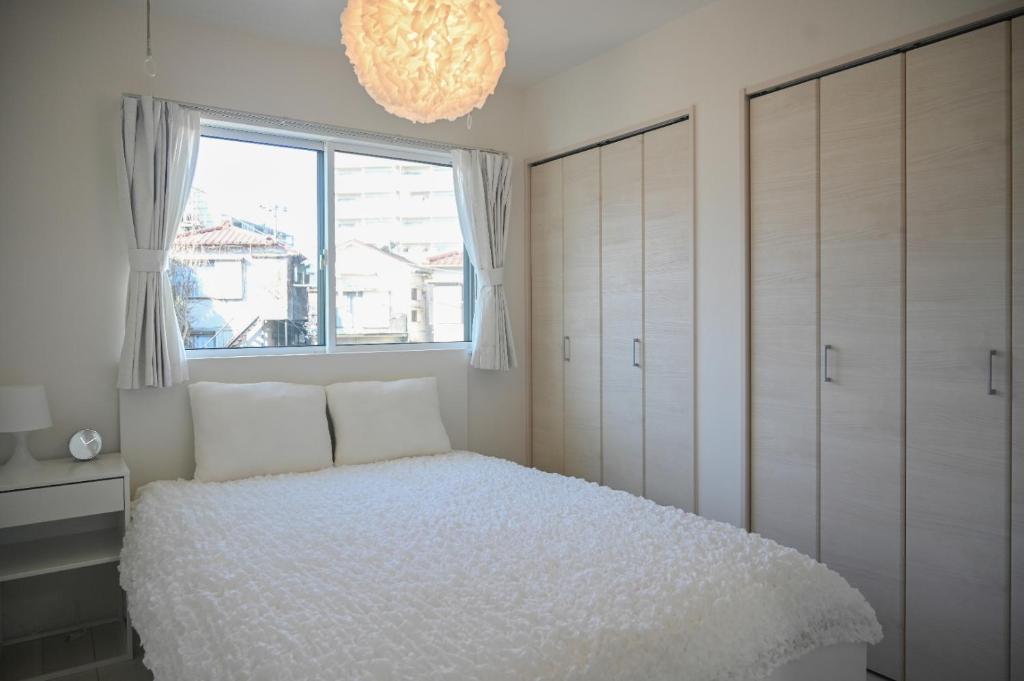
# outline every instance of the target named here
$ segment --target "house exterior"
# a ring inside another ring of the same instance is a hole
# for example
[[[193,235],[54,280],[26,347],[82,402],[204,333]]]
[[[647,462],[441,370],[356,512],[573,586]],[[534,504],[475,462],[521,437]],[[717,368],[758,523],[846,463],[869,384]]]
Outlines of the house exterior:
[[[315,309],[315,285],[307,258],[292,247],[282,235],[268,234],[265,227],[228,219],[214,226],[183,225],[175,238],[169,273],[185,346],[190,349],[309,345],[316,342],[316,321],[309,313]]]
[[[335,227],[336,241],[337,343],[439,342],[464,340],[462,236],[455,203],[452,171],[449,167],[338,152],[335,157]]]
[[[336,289],[338,317],[336,321],[336,340],[337,344],[420,342],[463,340],[462,311],[462,265],[461,250],[425,258],[423,262],[416,262],[380,247],[357,240],[350,240],[336,246]]]
[[[339,244],[352,239],[379,246],[418,263],[427,257],[462,247],[462,238],[455,201],[452,171],[448,167],[352,154],[338,153],[335,157],[335,225]]]
[[[464,341],[466,337],[464,314],[464,250],[455,249],[426,258],[425,263],[429,268],[431,276],[426,292],[428,315],[433,327],[433,340],[437,342]]]

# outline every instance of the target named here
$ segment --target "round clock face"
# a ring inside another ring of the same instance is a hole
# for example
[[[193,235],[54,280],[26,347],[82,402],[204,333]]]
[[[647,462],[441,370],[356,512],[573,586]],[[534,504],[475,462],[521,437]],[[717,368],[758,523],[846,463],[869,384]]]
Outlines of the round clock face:
[[[80,430],[72,436],[69,442],[69,448],[70,452],[75,459],[84,461],[95,458],[100,452],[102,445],[101,437],[97,431],[93,430]]]

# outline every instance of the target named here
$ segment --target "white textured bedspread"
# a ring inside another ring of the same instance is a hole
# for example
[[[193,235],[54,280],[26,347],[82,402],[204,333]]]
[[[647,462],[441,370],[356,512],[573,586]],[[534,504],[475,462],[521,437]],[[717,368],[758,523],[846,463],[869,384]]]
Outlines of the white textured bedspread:
[[[223,483],[157,482],[145,487],[136,503],[122,554],[121,581],[155,681],[178,681],[612,679],[699,681],[756,679],[816,647],[844,642],[878,642],[882,632],[870,606],[843,578],[806,556],[735,528],[599,486],[475,454],[458,453]]]

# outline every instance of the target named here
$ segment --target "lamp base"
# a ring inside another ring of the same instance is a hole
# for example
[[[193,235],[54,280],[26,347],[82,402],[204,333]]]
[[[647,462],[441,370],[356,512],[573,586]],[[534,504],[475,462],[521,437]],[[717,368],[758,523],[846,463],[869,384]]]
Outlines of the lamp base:
[[[4,465],[2,469],[6,475],[14,471],[25,471],[34,469],[42,465],[39,461],[34,458],[31,454],[28,447],[28,432],[13,433],[15,440],[15,445],[13,453]]]

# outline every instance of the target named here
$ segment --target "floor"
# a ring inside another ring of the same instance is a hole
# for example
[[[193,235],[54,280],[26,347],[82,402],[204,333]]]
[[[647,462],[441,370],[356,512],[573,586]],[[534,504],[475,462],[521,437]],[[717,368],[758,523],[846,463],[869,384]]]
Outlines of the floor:
[[[123,621],[99,625],[67,634],[60,634],[8,645],[0,656],[0,681],[16,681],[57,670],[79,666],[99,660],[123,656],[125,642]],[[58,681],[152,681],[152,676],[141,662],[142,653],[136,638],[135,659],[108,664],[89,671],[74,673],[59,677]]]
[[[95,659],[117,640],[124,641],[121,627],[109,627],[105,626],[86,631],[84,635],[61,635],[44,639],[33,646],[26,644],[17,645],[26,649],[17,655],[6,655],[0,658],[0,681],[15,681],[50,669],[68,666],[68,662],[81,663]],[[134,649],[135,659],[103,666],[95,670],[62,676],[53,681],[153,681],[153,676],[141,661],[143,653],[136,634]],[[865,681],[890,681],[867,671]],[[123,650],[122,642],[119,649]]]
[[[95,670],[61,677],[53,681],[153,681],[153,674],[142,665],[142,650],[136,634],[134,649],[135,659],[129,659],[129,661],[107,665]],[[24,675],[13,675],[9,674],[12,670],[6,667],[9,661],[5,661],[6,665],[0,665],[0,681],[7,681],[11,679],[23,678]],[[890,681],[887,678],[868,672],[865,681]],[[93,649],[102,647],[97,645],[98,637],[94,637]]]
[[[153,681],[153,676],[142,664],[140,660],[132,660],[125,662],[117,663],[102,667],[96,670],[61,677],[54,681]]]
[[[112,666],[103,671],[102,675],[81,674],[61,678],[57,681],[152,681],[153,677],[138,659],[130,662]],[[883,677],[867,672],[867,681],[889,681]]]

